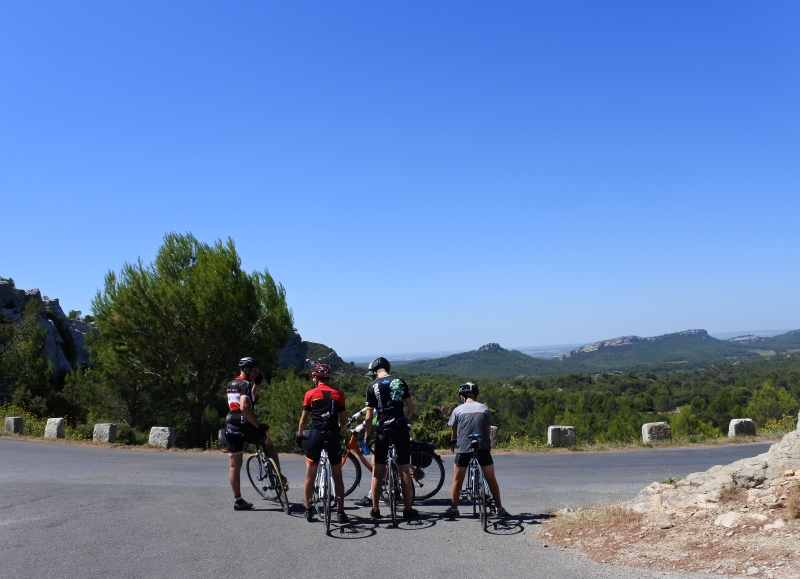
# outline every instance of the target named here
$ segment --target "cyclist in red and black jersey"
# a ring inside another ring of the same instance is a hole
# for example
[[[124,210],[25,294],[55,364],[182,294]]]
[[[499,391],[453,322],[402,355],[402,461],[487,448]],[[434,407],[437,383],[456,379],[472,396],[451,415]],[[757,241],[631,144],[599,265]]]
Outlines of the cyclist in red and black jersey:
[[[344,488],[341,470],[342,455],[340,430],[347,422],[345,399],[344,394],[330,386],[331,370],[328,364],[316,364],[312,369],[312,379],[315,387],[305,393],[303,404],[303,409],[298,428],[298,439],[302,438],[307,421],[311,417],[310,434],[305,444],[306,452],[306,478],[304,487],[306,518],[309,522],[313,521],[313,511],[310,504],[314,489],[314,483],[318,468],[318,464],[323,448],[327,451],[331,466],[337,503],[337,523],[345,523],[349,520],[344,510]]]
[[[240,375],[228,384],[227,391],[229,410],[226,420],[225,436],[227,441],[230,462],[229,479],[234,496],[234,510],[250,510],[254,505],[242,499],[240,489],[240,473],[243,460],[242,452],[246,443],[263,442],[267,452],[274,460],[280,471],[278,454],[267,433],[268,425],[259,423],[255,416],[253,409],[258,388],[264,378],[260,370],[258,361],[252,357],[245,357],[239,361]]]

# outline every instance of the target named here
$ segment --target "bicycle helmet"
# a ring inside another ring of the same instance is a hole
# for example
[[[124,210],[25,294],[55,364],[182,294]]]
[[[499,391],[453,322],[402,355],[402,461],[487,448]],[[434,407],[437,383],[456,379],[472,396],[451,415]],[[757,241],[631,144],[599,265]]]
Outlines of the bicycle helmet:
[[[477,385],[471,382],[468,382],[461,385],[458,391],[458,395],[463,397],[468,398],[476,399],[479,393],[479,389]]]
[[[243,357],[239,362],[240,369],[244,369],[250,367],[259,367],[260,365],[257,359],[253,357]]]
[[[312,376],[320,378],[330,378],[332,373],[329,364],[319,363],[321,364],[315,364],[312,369]]]
[[[389,361],[383,357],[378,357],[370,363],[368,368],[370,372],[374,372],[381,368],[382,368],[389,372],[391,368]]]

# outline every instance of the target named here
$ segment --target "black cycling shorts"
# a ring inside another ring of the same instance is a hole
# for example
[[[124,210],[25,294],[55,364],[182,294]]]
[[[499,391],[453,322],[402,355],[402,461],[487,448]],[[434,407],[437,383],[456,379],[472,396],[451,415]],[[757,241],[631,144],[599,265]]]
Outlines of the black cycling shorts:
[[[226,422],[225,436],[227,441],[228,454],[236,454],[242,452],[246,444],[254,444],[267,441],[267,435],[248,423],[237,425]]]
[[[397,464],[400,466],[410,464],[410,438],[407,429],[404,429],[402,433],[398,433],[387,431],[377,433],[374,445],[374,464],[387,465],[388,451],[391,444],[395,443],[397,458]]]
[[[481,467],[488,466],[493,464],[493,460],[489,449],[477,449],[477,458],[478,462]],[[459,467],[467,467],[474,453],[472,452],[461,453],[457,453],[455,457],[455,465]]]
[[[306,461],[312,464],[318,464],[323,448],[327,451],[330,462],[334,465],[340,465],[342,460],[341,437],[339,432],[324,431],[311,429],[308,438],[304,444],[306,451]]]

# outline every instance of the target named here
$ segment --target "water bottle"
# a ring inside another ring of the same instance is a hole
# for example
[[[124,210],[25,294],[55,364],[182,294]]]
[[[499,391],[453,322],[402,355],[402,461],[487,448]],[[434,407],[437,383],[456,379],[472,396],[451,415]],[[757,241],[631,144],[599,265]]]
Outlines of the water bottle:
[[[365,455],[369,455],[370,454],[370,450],[368,446],[365,443],[363,439],[359,439],[359,445],[363,454]]]

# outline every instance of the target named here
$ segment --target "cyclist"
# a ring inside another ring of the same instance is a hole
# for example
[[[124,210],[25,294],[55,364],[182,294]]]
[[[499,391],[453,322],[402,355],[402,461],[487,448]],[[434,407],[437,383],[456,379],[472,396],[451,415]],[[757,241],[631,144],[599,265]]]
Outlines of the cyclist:
[[[267,433],[269,425],[259,423],[255,416],[253,409],[258,388],[263,379],[258,360],[252,357],[244,357],[239,361],[240,375],[228,384],[227,393],[229,412],[226,417],[225,435],[227,442],[230,463],[229,478],[234,496],[234,509],[239,511],[252,509],[253,504],[242,499],[240,489],[240,472],[243,460],[242,454],[246,443],[263,442],[267,452],[274,460],[280,471],[280,464],[277,452]],[[281,475],[285,485],[285,478]]]
[[[389,448],[391,444],[395,445],[404,501],[403,519],[411,519],[419,514],[412,507],[412,495],[410,469],[410,438],[407,419],[416,411],[407,385],[403,380],[390,375],[390,362],[381,356],[369,365],[369,375],[376,377],[367,390],[365,425],[365,443],[368,440],[372,426],[373,413],[377,413],[377,421],[375,425],[376,435],[373,457],[373,477],[371,482],[372,509],[370,515],[376,519],[382,517],[379,508],[380,488],[386,469]],[[407,416],[403,410],[403,401],[408,411]]]
[[[459,386],[458,394],[462,403],[452,411],[448,424],[452,429],[452,435],[456,442],[456,454],[454,466],[454,477],[451,495],[451,505],[444,514],[449,517],[459,517],[458,504],[466,471],[473,454],[470,435],[474,433],[480,434],[479,447],[476,451],[478,461],[488,485],[496,507],[495,514],[500,517],[508,517],[508,513],[502,506],[499,488],[495,475],[493,461],[490,451],[490,427],[494,425],[493,417],[487,406],[476,401],[480,390],[472,381]]]
[[[349,520],[344,510],[344,488],[341,469],[342,456],[340,430],[347,422],[344,394],[330,386],[331,368],[326,364],[316,364],[312,369],[312,380],[315,387],[305,393],[302,413],[299,424],[297,438],[301,438],[309,417],[311,417],[311,429],[306,445],[306,477],[304,486],[305,502],[305,516],[308,522],[313,522],[313,510],[310,503],[312,496],[320,458],[323,448],[327,451],[331,466],[337,503],[337,523],[345,523]]]

